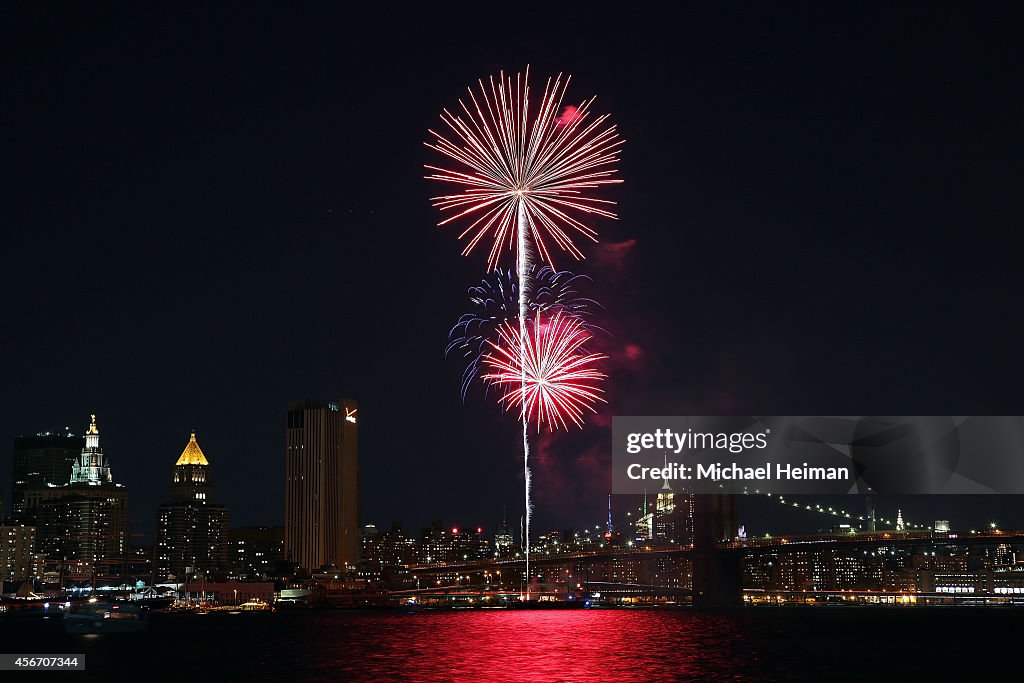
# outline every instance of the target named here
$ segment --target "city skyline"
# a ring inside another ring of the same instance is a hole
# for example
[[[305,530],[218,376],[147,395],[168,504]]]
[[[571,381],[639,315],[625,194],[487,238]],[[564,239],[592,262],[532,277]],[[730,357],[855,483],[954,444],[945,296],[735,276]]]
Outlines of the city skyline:
[[[501,69],[572,73],[579,92],[594,92],[629,141],[615,198],[621,219],[594,226],[602,237],[573,272],[602,274],[593,296],[605,306],[610,405],[580,433],[542,442],[536,466],[536,529],[600,522],[609,485],[607,417],[614,414],[1020,414],[1020,370],[1015,363],[1017,263],[1004,238],[1016,229],[1014,77],[1019,65],[998,40],[979,40],[999,22],[992,12],[838,9],[779,20],[774,8],[684,10],[686,22],[662,22],[640,15],[625,17],[610,36],[596,17],[564,16],[518,28],[496,24],[484,39],[458,19],[442,28],[427,14],[406,25],[379,16],[353,32],[348,14],[336,8],[315,21],[253,9],[245,21],[268,20],[283,41],[254,37],[229,9],[210,8],[201,21],[77,7],[54,19],[28,7],[1,27],[17,63],[10,76],[17,103],[6,112],[13,201],[0,204],[12,258],[0,274],[13,333],[0,340],[7,363],[0,412],[0,441],[79,423],[91,411],[102,415],[119,477],[143,500],[163,498],[166,461],[193,427],[217,458],[223,500],[245,524],[277,523],[283,510],[281,405],[291,397],[354,396],[360,400],[365,521],[473,519],[494,528],[504,507],[516,528],[521,485],[513,419],[479,400],[461,401],[459,367],[442,357],[449,326],[465,308],[465,287],[478,281],[483,261],[453,257],[452,235],[436,228],[429,183],[421,178],[423,129],[457,98],[460,85]],[[956,499],[915,501],[916,505],[962,510],[921,516],[1011,522],[1018,499]],[[462,29],[466,41],[440,43],[435,36]],[[408,69],[428,54],[431,68]],[[228,472],[248,472],[237,486]],[[383,52],[374,35],[390,36]]]
[[[1016,4],[684,3],[616,6],[230,3],[182,4],[0,2],[5,107],[0,107],[0,158],[4,159],[0,442],[0,670],[73,669],[104,682],[157,670],[191,680],[551,681],[967,679],[1000,675],[1015,647],[1024,600],[1024,414],[1019,249],[1024,59]],[[1016,494],[879,494],[941,490]]]
[[[765,533],[810,533],[835,527],[839,522],[867,528],[866,521],[858,522],[857,517],[865,514],[865,497],[860,495],[790,495],[788,503],[780,508],[781,496],[753,495],[739,497],[739,523],[753,535]],[[1016,496],[964,496],[982,509],[972,516],[958,515],[955,500],[961,496],[924,495],[884,496],[874,495],[872,504],[878,511],[879,528],[896,529],[900,511],[912,516],[907,523],[917,528],[930,527],[937,519],[951,522],[954,532],[988,528],[993,523],[1003,528],[1020,528],[1024,517],[1016,503]],[[383,529],[397,523],[407,530],[426,528],[438,522],[485,528],[488,538],[500,533],[501,523],[486,521],[493,517],[508,522],[508,508],[504,508],[499,518],[490,511],[466,511],[450,517],[426,512],[415,518],[368,518],[360,513],[358,527],[360,531],[368,525]],[[152,515],[133,506],[129,497],[127,530],[135,539],[136,545],[150,545],[156,541],[156,526],[145,524]],[[613,507],[617,530],[623,531],[638,521],[643,496],[615,495]],[[579,525],[556,519],[533,531],[532,537],[540,537],[550,532],[571,529],[579,531],[602,528],[600,516]],[[283,507],[278,517],[256,522],[236,522],[232,514],[231,528],[273,527],[285,529],[285,512]],[[0,497],[4,502],[4,515],[13,514],[15,499],[8,481],[0,493]],[[192,430],[186,448],[178,457],[179,465],[189,452],[203,453],[197,443],[197,430]],[[60,432],[47,434],[59,441],[68,440],[86,443],[85,437],[78,438],[69,426]],[[650,492],[648,499],[651,510],[656,509],[664,489]],[[51,443],[48,439],[19,436],[19,442],[35,446],[39,442]],[[508,524],[518,545],[521,541],[521,530],[514,524]],[[354,401],[343,399],[350,419],[354,416]],[[96,415],[92,414],[86,433],[96,428]],[[281,487],[286,485],[285,462],[282,458]],[[328,406],[328,402],[306,402],[312,405]],[[768,512],[768,522],[757,517],[764,512]],[[82,451],[80,446],[73,449],[77,458]],[[16,461],[12,458],[12,468],[3,468],[9,474]],[[291,401],[288,408],[293,408],[299,404]],[[853,519],[838,514],[852,514]],[[834,507],[837,515],[829,514]]]

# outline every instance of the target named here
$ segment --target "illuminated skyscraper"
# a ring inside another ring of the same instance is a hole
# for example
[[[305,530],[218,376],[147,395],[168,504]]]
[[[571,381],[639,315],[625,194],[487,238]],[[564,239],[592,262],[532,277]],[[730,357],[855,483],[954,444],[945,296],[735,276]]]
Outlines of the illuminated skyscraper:
[[[650,527],[653,539],[673,543],[686,545],[693,542],[694,516],[694,495],[687,493],[676,494],[672,489],[669,483],[667,479],[658,493],[655,510],[651,515]]]
[[[49,559],[61,561],[66,575],[81,577],[119,576],[126,560],[127,491],[124,486],[114,482],[110,464],[100,445],[100,433],[93,414],[85,436],[85,444],[71,468],[70,481],[62,486],[31,487],[25,490],[24,504],[26,514],[37,519],[37,546]]]
[[[351,566],[359,560],[360,540],[358,522],[359,498],[357,431],[357,405],[354,400],[342,399],[335,402],[289,401],[287,420],[285,540],[287,558],[310,572],[324,565]]]
[[[214,503],[210,465],[199,445],[193,432],[187,445],[176,462],[168,501],[160,506],[157,513],[156,566],[157,575],[161,577],[172,575],[178,578],[227,570],[228,530],[228,511],[225,506]]]
[[[642,540],[649,540],[653,538],[653,522],[654,512],[648,509],[648,497],[645,490],[643,500],[642,513],[636,521],[635,534],[636,538]]]
[[[508,556],[514,554],[515,548],[514,537],[510,532],[504,517],[494,536],[494,542],[495,556]]]

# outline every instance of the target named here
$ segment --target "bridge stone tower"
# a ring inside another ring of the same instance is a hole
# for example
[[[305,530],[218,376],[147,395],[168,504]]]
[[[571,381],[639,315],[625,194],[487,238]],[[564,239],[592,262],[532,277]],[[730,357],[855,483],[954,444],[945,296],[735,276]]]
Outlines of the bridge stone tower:
[[[694,496],[693,601],[695,606],[712,607],[728,607],[742,604],[742,555],[736,551],[718,548],[717,544],[723,541],[732,541],[737,531],[738,521],[736,498],[735,494],[699,494]]]

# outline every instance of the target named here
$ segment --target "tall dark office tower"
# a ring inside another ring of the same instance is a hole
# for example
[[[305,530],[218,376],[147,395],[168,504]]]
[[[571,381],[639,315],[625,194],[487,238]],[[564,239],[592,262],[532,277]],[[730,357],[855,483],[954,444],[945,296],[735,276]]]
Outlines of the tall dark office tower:
[[[25,491],[30,488],[39,488],[65,486],[71,479],[72,467],[85,445],[84,438],[66,430],[60,433],[44,432],[33,436],[15,437],[12,464],[12,516],[20,521],[25,515]]]
[[[114,482],[109,462],[99,444],[100,434],[94,414],[85,436],[85,443],[71,467],[70,480],[64,486],[26,487],[24,501],[26,515],[36,517],[38,548],[50,559],[60,561],[68,574],[83,577],[120,576],[126,558],[127,492],[124,486]]]
[[[227,571],[228,529],[228,511],[225,506],[214,503],[210,466],[193,433],[175,465],[168,501],[160,506],[157,513],[156,572],[159,577],[174,576],[180,579],[200,573],[208,574],[219,571]]]
[[[354,564],[359,560],[360,540],[358,522],[358,466],[356,401],[343,398],[337,402],[289,401],[287,421],[285,539],[287,558],[310,572],[324,565],[346,566]]]

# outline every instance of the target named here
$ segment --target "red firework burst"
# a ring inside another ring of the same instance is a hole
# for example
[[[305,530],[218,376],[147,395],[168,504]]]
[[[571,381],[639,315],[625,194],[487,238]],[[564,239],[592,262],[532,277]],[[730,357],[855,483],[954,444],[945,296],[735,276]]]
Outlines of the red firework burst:
[[[479,93],[468,87],[468,100],[458,100],[463,114],[443,110],[440,118],[451,129],[452,137],[430,130],[435,140],[425,144],[458,164],[455,169],[427,165],[429,179],[461,185],[460,193],[434,197],[431,202],[443,212],[454,212],[438,224],[442,226],[461,218],[472,221],[459,236],[468,240],[462,254],[468,254],[482,241],[491,241],[487,267],[496,268],[504,244],[514,254],[519,230],[529,233],[543,261],[553,266],[547,239],[577,259],[584,257],[573,241],[574,232],[596,242],[596,232],[572,214],[590,214],[613,219],[612,201],[586,196],[586,191],[623,181],[613,178],[619,149],[623,142],[613,125],[606,126],[607,115],[592,117],[590,110],[593,98],[576,105],[561,106],[570,78],[549,78],[536,109],[530,109],[529,68],[524,75],[491,77],[488,81],[478,80]],[[524,208],[525,226],[519,222],[519,208]]]
[[[601,354],[586,353],[581,349],[591,337],[578,318],[558,312],[545,323],[542,319],[542,312],[538,311],[531,331],[522,336],[519,327],[506,323],[498,328],[499,342],[488,342],[494,351],[483,355],[483,362],[490,371],[482,376],[485,381],[507,388],[502,400],[510,411],[515,405],[521,408],[524,418],[536,422],[538,430],[544,421],[555,428],[568,428],[566,419],[582,427],[585,411],[595,412],[594,403],[606,401],[601,397],[603,390],[596,385],[607,376],[596,369],[596,363],[608,357]]]

